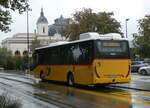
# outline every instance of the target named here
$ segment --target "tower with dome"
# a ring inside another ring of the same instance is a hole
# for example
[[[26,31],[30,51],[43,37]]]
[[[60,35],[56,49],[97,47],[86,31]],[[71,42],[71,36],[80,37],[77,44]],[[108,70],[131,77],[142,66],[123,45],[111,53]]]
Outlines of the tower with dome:
[[[40,16],[37,21],[36,26],[37,24],[37,35],[48,35],[48,21],[46,17],[44,16],[43,7],[41,10]]]

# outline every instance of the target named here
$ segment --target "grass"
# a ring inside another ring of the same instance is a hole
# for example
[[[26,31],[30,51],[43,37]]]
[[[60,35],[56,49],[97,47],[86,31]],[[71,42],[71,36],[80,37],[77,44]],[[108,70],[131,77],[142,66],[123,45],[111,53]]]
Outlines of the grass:
[[[14,98],[5,93],[1,94],[3,95],[0,95],[0,108],[21,108],[21,104],[22,105],[20,101],[20,100]]]

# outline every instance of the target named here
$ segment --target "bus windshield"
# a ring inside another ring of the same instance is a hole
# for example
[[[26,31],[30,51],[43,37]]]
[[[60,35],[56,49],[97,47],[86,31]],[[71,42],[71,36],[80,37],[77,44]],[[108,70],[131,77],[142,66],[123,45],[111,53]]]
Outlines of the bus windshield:
[[[102,57],[103,59],[103,57],[107,58],[105,57],[112,58],[129,58],[129,53],[128,42],[126,41],[114,41],[110,40],[112,41],[108,40],[104,40],[106,41],[97,41],[97,48],[98,52],[97,50],[98,54],[97,53],[98,57]]]

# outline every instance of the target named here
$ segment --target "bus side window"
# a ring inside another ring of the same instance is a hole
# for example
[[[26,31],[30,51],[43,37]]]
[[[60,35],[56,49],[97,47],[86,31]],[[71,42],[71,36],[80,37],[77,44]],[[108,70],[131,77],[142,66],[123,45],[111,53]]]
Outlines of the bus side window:
[[[34,57],[34,66],[38,65],[38,54],[35,54]]]
[[[38,54],[34,52],[32,55],[33,59],[33,65],[34,67],[38,65]]]
[[[69,61],[68,56],[68,47],[64,46],[66,47],[62,46],[59,51],[60,57],[60,61],[61,59],[60,64],[64,64],[65,65],[69,63],[68,59]]]
[[[64,52],[64,48],[62,47],[61,46],[59,50],[60,56],[60,60],[61,58],[60,63],[60,64],[64,64],[64,60],[63,59],[61,59],[65,57]]]
[[[40,53],[38,55],[38,64],[43,64],[44,63],[44,59],[42,58],[44,58],[44,54]]]
[[[92,62],[93,56],[92,54],[93,50],[93,46],[91,41],[86,44],[87,46],[86,47],[86,51],[87,49],[86,53],[87,57],[86,55],[87,62],[88,64]]]
[[[61,64],[61,59],[62,61],[61,57],[61,53],[60,48],[57,48],[56,51],[56,64]]]
[[[61,58],[63,61],[62,60],[63,64],[73,64],[73,59],[72,55],[71,46],[64,46],[66,47],[62,47],[61,52],[62,52],[61,57],[63,58]]]
[[[80,49],[82,53],[82,55],[81,55],[79,60],[79,64],[87,64],[91,63],[92,57],[92,42],[88,42],[90,41],[83,43],[80,44]]]
[[[50,55],[50,61],[52,65],[55,64],[56,64],[56,59],[55,61],[56,55],[56,50],[54,49],[52,49]]]
[[[51,49],[50,49],[46,52],[47,64],[51,64],[51,58],[50,57],[51,53]]]
[[[54,48],[52,49],[51,50],[51,51],[49,55],[50,55],[49,60],[50,60],[50,64],[55,65],[61,64],[60,63],[61,61],[60,54],[61,56],[59,48]]]

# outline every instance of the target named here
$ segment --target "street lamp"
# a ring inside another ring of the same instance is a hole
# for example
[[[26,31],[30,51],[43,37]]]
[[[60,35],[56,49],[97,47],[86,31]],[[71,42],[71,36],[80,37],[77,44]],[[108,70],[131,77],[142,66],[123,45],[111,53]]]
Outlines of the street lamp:
[[[28,12],[32,10],[28,8],[30,7],[27,6],[27,53],[28,51],[27,56],[27,66],[29,73],[30,71],[30,57],[29,56],[30,52],[29,39],[29,16]]]
[[[127,29],[127,21],[129,21],[129,17],[128,19],[125,19],[125,23],[126,29],[126,38],[128,38]]]

